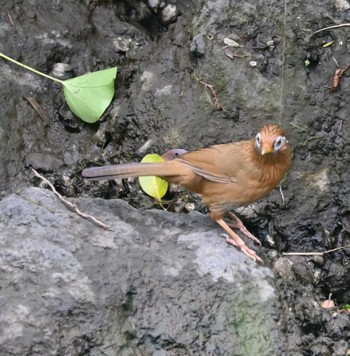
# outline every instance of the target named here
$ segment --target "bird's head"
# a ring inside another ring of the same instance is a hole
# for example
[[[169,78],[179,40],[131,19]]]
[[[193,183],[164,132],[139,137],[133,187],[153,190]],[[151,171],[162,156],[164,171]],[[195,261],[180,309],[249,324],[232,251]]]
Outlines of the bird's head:
[[[255,142],[255,146],[262,156],[272,154],[276,154],[283,151],[288,148],[288,142],[283,132],[278,126],[274,125],[268,125],[261,128],[260,132],[256,135]]]

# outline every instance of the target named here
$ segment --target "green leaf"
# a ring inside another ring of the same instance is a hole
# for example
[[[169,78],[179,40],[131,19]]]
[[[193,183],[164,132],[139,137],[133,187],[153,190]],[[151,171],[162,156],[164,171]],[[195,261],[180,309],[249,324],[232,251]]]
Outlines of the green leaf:
[[[37,74],[61,84],[63,87],[65,98],[69,107],[74,114],[84,121],[90,123],[96,122],[102,115],[113,99],[114,93],[114,82],[117,72],[117,67],[112,68],[90,73],[64,81],[55,78],[41,72],[31,67],[21,63],[9,57],[2,53],[0,53],[0,57],[10,61],[20,66]]]
[[[74,78],[62,82],[64,93],[68,106],[74,114],[84,121],[90,123],[94,123],[100,118],[113,99],[114,93],[114,82],[117,72],[117,67],[111,68],[90,73]]]
[[[166,194],[169,184],[166,180],[155,176],[147,176],[143,177],[139,177],[139,182],[141,187],[143,191],[158,201],[160,201],[162,197]],[[165,160],[157,154],[148,154],[142,159],[141,163],[147,163],[162,162]]]

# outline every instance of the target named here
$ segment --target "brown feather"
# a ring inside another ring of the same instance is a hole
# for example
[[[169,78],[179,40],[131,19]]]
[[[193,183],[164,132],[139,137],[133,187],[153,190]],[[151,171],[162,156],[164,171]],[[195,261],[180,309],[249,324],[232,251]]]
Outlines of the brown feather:
[[[217,145],[188,152],[173,160],[159,163],[134,163],[88,168],[83,170],[82,175],[91,180],[123,178],[139,176],[158,176],[167,180],[172,183],[180,184],[190,191],[202,195],[204,201],[215,216],[221,215],[229,208],[247,204],[261,199],[273,190],[285,175],[291,163],[291,159],[289,146],[280,152],[261,155],[255,146],[255,139],[226,144]],[[261,129],[262,140],[272,145],[276,137],[285,135],[283,131],[275,125],[269,125]]]
[[[184,167],[181,163],[174,161],[167,161],[156,163],[130,163],[115,165],[96,167],[87,168],[83,170],[82,175],[89,180],[98,180],[105,179],[109,180],[113,179],[143,176],[158,176],[171,179],[172,176],[177,177],[178,175],[185,176],[187,173],[190,177],[194,175],[191,169]]]
[[[262,128],[259,135],[260,147],[255,139],[226,144],[216,145],[186,153],[172,160],[158,163],[130,163],[119,165],[89,168],[83,170],[82,175],[86,178],[93,180],[122,178],[140,176],[158,176],[172,183],[181,184],[189,191],[200,194],[210,209],[211,217],[219,223],[229,233],[235,244],[240,247],[245,254],[254,259],[260,259],[253,250],[248,249],[244,243],[227,225],[222,218],[229,209],[254,202],[259,200],[271,192],[279,183],[285,175],[291,163],[291,154],[289,146],[284,136],[284,132],[277,125],[269,125]],[[281,143],[280,147],[276,148],[275,143],[278,137]],[[263,146],[266,153],[266,155],[261,148]]]

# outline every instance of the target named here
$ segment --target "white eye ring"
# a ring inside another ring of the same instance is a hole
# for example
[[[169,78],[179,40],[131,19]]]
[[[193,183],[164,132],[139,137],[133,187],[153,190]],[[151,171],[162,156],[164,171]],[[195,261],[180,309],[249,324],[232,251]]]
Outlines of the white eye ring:
[[[261,133],[259,133],[257,134],[255,140],[256,138],[256,144],[259,149],[261,146],[261,141],[262,141],[261,137]]]
[[[278,151],[283,148],[285,144],[287,141],[285,137],[283,136],[278,136],[275,140],[273,144],[273,147],[275,152]]]

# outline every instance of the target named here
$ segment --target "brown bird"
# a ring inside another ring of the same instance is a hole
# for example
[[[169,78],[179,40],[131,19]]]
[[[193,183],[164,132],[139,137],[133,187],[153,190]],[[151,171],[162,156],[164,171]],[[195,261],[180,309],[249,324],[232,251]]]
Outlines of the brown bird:
[[[157,176],[163,178],[169,182],[184,186],[187,190],[201,195],[204,203],[209,206],[211,218],[217,222],[230,236],[226,241],[231,244],[240,248],[242,252],[252,259],[262,262],[261,258],[252,250],[243,241],[231,228],[237,228],[248,237],[257,243],[261,244],[259,240],[248,231],[238,217],[229,211],[229,209],[249,204],[259,200],[271,192],[279,183],[286,173],[291,163],[291,154],[288,142],[283,131],[277,125],[268,125],[263,127],[254,139],[246,140],[232,143],[215,145],[182,154],[174,159],[158,163],[133,163],[87,168],[83,170],[82,175],[91,180],[123,178],[141,176]],[[228,217],[232,222],[228,224],[223,220],[224,216]]]

